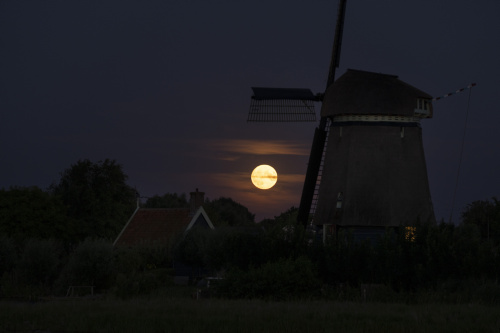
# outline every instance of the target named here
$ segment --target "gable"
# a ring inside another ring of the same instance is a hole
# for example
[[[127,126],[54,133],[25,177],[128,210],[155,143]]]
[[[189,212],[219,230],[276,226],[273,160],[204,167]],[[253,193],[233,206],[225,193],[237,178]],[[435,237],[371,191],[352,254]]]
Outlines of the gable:
[[[190,223],[189,209],[159,209],[141,208],[136,210],[114,242],[114,245],[135,245],[144,242],[166,242],[170,240],[178,234],[182,233]]]
[[[185,231],[187,231],[193,227],[198,227],[214,229],[214,227],[211,221],[203,208],[204,207],[200,207],[194,215],[190,222]]]
[[[139,208],[135,211],[116,239],[113,245],[120,245],[130,246],[148,242],[166,242],[196,226],[213,229],[214,227],[204,209],[201,206],[192,217],[188,209]]]

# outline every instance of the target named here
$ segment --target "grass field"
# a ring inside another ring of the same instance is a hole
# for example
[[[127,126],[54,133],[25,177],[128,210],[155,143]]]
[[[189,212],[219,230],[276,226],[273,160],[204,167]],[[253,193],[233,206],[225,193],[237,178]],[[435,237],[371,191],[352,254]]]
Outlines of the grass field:
[[[110,299],[101,299],[55,300],[35,303],[6,301],[0,302],[0,332],[316,332],[500,332],[500,308],[478,304],[411,304],[317,301],[291,302],[268,302],[256,300],[233,300],[207,299],[195,300],[185,296],[158,296],[138,298],[128,300]]]

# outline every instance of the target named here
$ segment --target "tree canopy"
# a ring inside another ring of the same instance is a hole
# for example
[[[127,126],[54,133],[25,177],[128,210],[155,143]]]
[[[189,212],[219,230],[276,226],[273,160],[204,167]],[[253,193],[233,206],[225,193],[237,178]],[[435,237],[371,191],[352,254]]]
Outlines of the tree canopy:
[[[61,180],[51,186],[51,192],[62,201],[66,208],[68,217],[77,221],[77,236],[81,239],[88,237],[100,237],[111,239],[116,236],[136,207],[137,193],[133,188],[126,184],[127,176],[123,171],[122,166],[115,161],[108,159],[94,163],[86,159],[77,162],[61,173]]]
[[[497,244],[500,244],[500,201],[494,197],[490,200],[481,200],[475,201],[467,205],[467,206],[462,214],[462,222],[465,224],[469,224],[476,225],[478,228],[482,239],[492,241]]]
[[[220,198],[206,201],[204,207],[215,226],[220,226],[224,225],[229,226],[238,226],[253,225],[255,221],[255,215],[250,212],[248,208],[239,203],[236,202],[230,198],[220,197]]]
[[[176,193],[167,193],[161,196],[159,195],[152,196],[154,197],[149,197],[143,206],[145,208],[185,208],[189,207],[189,204],[184,193],[179,195]]]
[[[74,235],[74,220],[67,218],[66,209],[62,201],[37,187],[13,187],[8,190],[0,189],[0,234],[8,235],[17,239],[34,238],[57,238],[65,240],[70,240]]]

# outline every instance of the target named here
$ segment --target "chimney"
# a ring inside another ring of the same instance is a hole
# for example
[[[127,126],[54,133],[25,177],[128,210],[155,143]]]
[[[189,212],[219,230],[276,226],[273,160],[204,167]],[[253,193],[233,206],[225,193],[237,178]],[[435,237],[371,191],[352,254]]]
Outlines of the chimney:
[[[190,214],[192,215],[197,211],[199,207],[203,205],[204,201],[204,192],[199,192],[197,187],[196,192],[191,192],[190,195]]]

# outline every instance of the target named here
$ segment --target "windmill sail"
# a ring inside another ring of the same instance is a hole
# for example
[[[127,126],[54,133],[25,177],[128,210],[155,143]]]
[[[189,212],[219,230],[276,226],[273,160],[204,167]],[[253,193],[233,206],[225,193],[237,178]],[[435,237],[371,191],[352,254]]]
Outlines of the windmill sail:
[[[332,51],[332,55],[329,73],[326,89],[335,81],[335,71],[339,66],[340,60],[340,56],[342,40],[344,23],[346,7],[346,0],[342,0],[339,2],[337,22],[336,27],[333,47]]]
[[[252,96],[250,108],[247,121],[254,122],[295,122],[316,121],[316,115],[314,102],[319,101],[319,97],[315,95],[308,89],[276,88],[272,88],[252,87],[254,95]]]
[[[319,173],[325,145],[328,129],[326,117],[322,117],[319,126],[316,128],[308,164],[308,167],[305,179],[297,218],[299,222],[305,225],[309,222],[309,218],[311,209],[317,188],[318,177],[322,176]],[[339,65],[340,59],[340,53],[346,6],[346,0],[340,0],[338,10],[338,14],[330,66],[326,90],[335,82],[335,73],[336,69]]]

